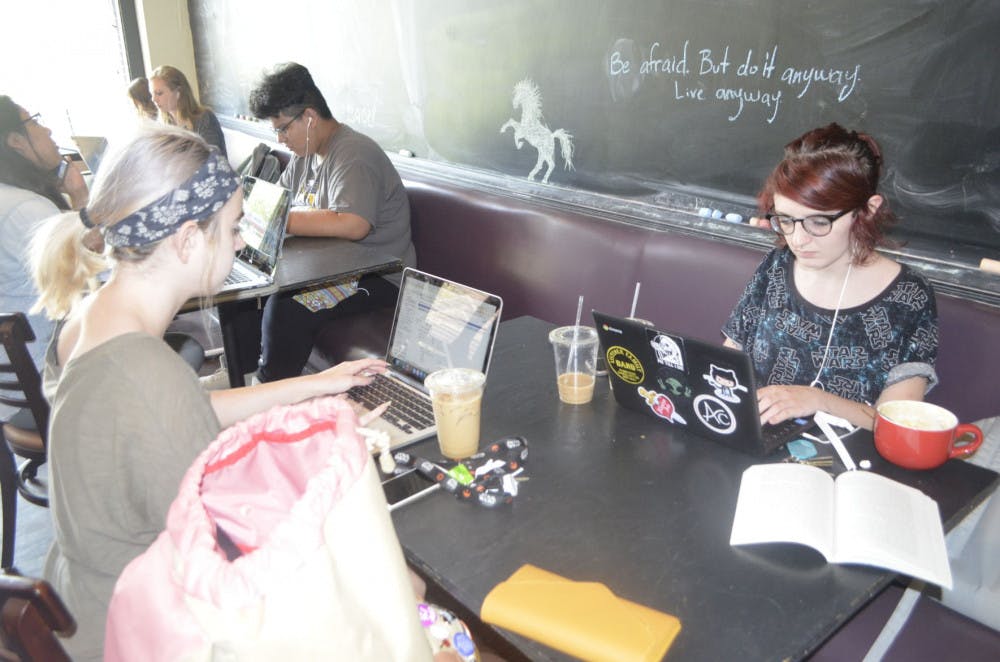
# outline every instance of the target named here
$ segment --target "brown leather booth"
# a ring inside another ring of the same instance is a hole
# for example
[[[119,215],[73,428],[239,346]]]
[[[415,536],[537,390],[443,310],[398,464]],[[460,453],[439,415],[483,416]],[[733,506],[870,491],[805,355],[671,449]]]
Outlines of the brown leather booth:
[[[597,213],[500,192],[485,192],[434,177],[406,173],[403,178],[410,197],[413,234],[420,269],[502,295],[505,319],[529,314],[554,323],[573,323],[579,294],[585,296],[585,308],[627,315],[637,280],[642,283],[636,315],[680,332],[712,341],[721,341],[720,330],[763,254],[763,250],[673,231],[654,230],[619,222]],[[955,412],[964,422],[1000,414],[1000,321],[1000,309],[938,293],[941,344],[937,369],[942,382],[927,398]],[[319,336],[313,362],[322,365],[360,355],[381,355],[385,349],[392,310],[388,309],[332,327]]]

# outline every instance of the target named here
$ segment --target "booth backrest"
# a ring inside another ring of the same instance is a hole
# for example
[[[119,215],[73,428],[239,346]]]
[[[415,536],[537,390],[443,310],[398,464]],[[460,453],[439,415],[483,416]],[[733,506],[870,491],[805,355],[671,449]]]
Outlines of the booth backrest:
[[[557,324],[572,324],[579,296],[583,294],[585,312],[595,309],[615,314],[628,314],[636,282],[641,284],[636,316],[701,339],[719,342],[721,328],[763,254],[763,250],[675,232],[651,230],[598,217],[582,211],[495,192],[485,192],[429,177],[407,175],[404,179],[410,198],[414,241],[420,268],[503,296],[506,319],[529,314]],[[964,422],[1000,414],[1000,309],[938,293],[941,345],[937,367],[941,382],[927,398],[955,412]]]

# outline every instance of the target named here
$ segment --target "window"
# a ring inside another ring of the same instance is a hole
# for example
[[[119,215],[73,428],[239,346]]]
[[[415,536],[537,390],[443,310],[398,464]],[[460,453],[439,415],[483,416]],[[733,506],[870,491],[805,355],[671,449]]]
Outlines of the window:
[[[112,137],[124,127],[133,126],[134,114],[126,93],[129,77],[117,1],[113,0],[43,0],[36,2],[6,3],[4,10],[4,37],[0,42],[0,61],[5,62],[1,94],[7,94],[28,111],[42,113],[44,124],[53,131],[53,137],[59,146],[72,148],[71,135],[98,135]]]

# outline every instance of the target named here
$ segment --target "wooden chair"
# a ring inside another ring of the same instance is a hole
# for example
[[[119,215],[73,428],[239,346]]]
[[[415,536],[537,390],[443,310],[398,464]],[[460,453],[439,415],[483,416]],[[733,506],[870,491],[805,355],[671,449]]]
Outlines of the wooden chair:
[[[27,343],[36,340],[26,316],[21,313],[0,313],[0,342],[6,350],[8,363],[0,365],[0,402],[21,409],[2,424],[4,447],[0,452],[0,495],[2,499],[3,527],[2,551],[0,551],[0,564],[4,569],[13,566],[14,541],[16,529],[16,496],[18,491],[28,502],[48,507],[47,489],[36,479],[38,468],[45,463],[49,412],[49,406],[42,393],[41,378],[27,349]],[[15,468],[13,454],[25,459],[19,468]]]
[[[56,635],[72,636],[76,629],[76,622],[50,584],[43,580],[28,578],[13,574],[1,574],[0,579],[0,659],[27,662],[69,662],[70,658]]]

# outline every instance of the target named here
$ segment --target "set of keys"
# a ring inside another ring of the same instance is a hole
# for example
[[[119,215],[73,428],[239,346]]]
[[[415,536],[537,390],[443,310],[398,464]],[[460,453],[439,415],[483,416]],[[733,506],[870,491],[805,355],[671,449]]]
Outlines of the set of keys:
[[[785,463],[795,463],[818,467],[831,467],[833,463],[833,459],[832,456],[818,456],[806,459],[801,459],[794,456],[790,456],[781,460]]]

